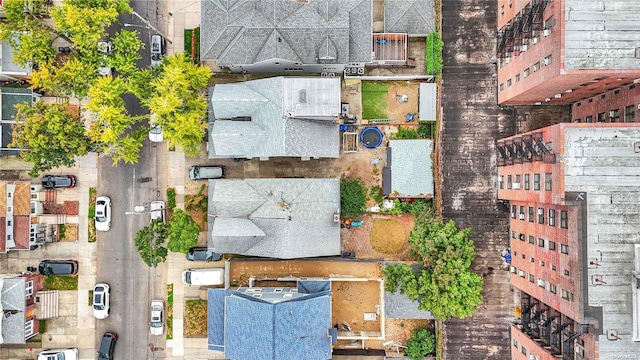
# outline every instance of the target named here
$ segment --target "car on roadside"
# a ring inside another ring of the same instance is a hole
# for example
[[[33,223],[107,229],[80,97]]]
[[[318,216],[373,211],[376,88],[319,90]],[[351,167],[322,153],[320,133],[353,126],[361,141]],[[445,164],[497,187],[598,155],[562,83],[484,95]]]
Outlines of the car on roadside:
[[[164,331],[164,305],[162,300],[153,300],[151,303],[151,309],[150,331],[151,335],[162,335]]]
[[[110,312],[110,288],[108,284],[104,283],[99,283],[94,286],[93,293],[93,312],[94,316],[98,319],[105,319],[109,316]]]
[[[102,57],[99,68],[99,74],[103,76],[112,75],[113,69],[109,66],[107,66],[107,59],[109,55],[113,50],[113,45],[111,41],[99,41],[97,44],[97,48],[98,52],[102,54]]]
[[[105,196],[100,196],[96,199],[95,210],[95,227],[97,231],[109,231],[111,226],[111,201],[109,197]]]
[[[42,184],[43,188],[47,189],[62,188],[74,188],[76,185],[76,177],[73,175],[45,175],[42,179]]]
[[[113,360],[113,355],[114,349],[118,338],[117,334],[112,332],[105,332],[102,338],[98,351],[97,350],[98,355],[98,359]]]
[[[151,60],[150,62],[152,66],[157,66],[161,65],[164,56],[166,52],[166,40],[162,35],[158,34],[151,35]]]
[[[218,261],[223,258],[223,254],[209,251],[207,247],[191,247],[188,251],[187,256],[186,254],[186,259],[190,261]]]
[[[188,269],[182,272],[182,281],[185,285],[208,286],[220,285],[224,284],[224,269],[220,268],[205,268],[201,269]]]
[[[40,352],[37,357],[37,360],[78,360],[78,350],[75,348],[68,348],[66,349],[47,349]]]
[[[224,166],[192,166],[189,170],[189,175],[191,180],[213,179],[222,178],[224,177]]]
[[[152,142],[162,142],[163,140],[163,134],[162,127],[158,125],[155,125],[150,129],[149,134],[149,140]]]
[[[44,260],[40,262],[38,269],[40,274],[45,275],[76,275],[78,271],[78,262],[74,260]]]
[[[153,221],[157,219],[161,219],[163,223],[166,223],[166,219],[165,215],[166,209],[165,202],[163,201],[152,201],[149,206],[150,211],[151,221]]]

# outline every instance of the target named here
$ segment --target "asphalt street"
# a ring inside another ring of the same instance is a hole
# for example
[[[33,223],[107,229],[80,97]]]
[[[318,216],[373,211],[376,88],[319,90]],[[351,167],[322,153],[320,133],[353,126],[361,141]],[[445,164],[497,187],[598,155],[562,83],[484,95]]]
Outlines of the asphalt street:
[[[115,167],[110,156],[99,157],[99,168],[97,196],[106,195],[112,199],[112,226],[109,232],[97,233],[97,281],[108,283],[111,287],[111,314],[106,320],[97,320],[96,329],[96,346],[99,346],[103,332],[110,331],[117,333],[118,339],[114,357],[121,359],[152,359],[155,355],[151,349],[165,348],[165,336],[151,336],[149,332],[150,301],[154,298],[165,299],[165,290],[156,273],[156,269],[150,269],[140,258],[134,244],[135,233],[150,222],[150,214],[128,215],[124,213],[133,211],[135,206],[147,204],[151,201],[164,197],[164,184],[158,177],[157,147],[146,139],[137,164],[119,164]],[[150,31],[137,17],[125,15],[120,17],[121,23],[134,24],[145,47],[141,52],[142,59],[137,63],[140,68],[148,67],[150,63],[149,41]],[[131,1],[133,8],[143,16],[154,13],[153,7],[154,1]],[[131,116],[146,113],[134,97],[124,96],[125,105]],[[118,31],[120,27],[111,29],[110,33]],[[147,19],[154,25],[155,18]]]

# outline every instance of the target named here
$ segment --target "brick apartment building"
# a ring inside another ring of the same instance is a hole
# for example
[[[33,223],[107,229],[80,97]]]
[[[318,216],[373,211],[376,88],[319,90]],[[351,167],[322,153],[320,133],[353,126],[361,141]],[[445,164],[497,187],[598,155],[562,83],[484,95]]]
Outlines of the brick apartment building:
[[[529,104],[570,104],[622,86],[628,86],[640,77],[640,22],[636,21],[640,16],[640,3],[636,1],[613,0],[609,1],[577,0],[498,0],[498,39],[497,48],[498,70],[498,103],[502,105]]]
[[[584,122],[588,123],[599,122],[640,122],[640,84],[632,83],[632,84],[604,92],[572,104],[572,116],[573,122]]]
[[[519,320],[511,326],[512,360],[603,359],[633,359],[640,351],[640,123],[562,123],[498,140],[498,199],[509,202],[510,216],[511,282],[520,294]]]

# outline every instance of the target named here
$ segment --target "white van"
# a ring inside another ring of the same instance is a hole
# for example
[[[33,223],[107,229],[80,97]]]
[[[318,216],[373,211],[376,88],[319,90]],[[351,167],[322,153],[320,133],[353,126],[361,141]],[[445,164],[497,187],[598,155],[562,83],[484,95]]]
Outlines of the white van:
[[[182,274],[182,282],[187,285],[206,286],[220,285],[224,284],[224,268],[206,268],[204,269],[191,269],[185,270]]]
[[[164,201],[153,201],[150,204],[149,210],[150,208],[151,221],[153,221],[157,219],[162,219],[162,222],[166,223],[165,212],[166,212],[165,203]]]

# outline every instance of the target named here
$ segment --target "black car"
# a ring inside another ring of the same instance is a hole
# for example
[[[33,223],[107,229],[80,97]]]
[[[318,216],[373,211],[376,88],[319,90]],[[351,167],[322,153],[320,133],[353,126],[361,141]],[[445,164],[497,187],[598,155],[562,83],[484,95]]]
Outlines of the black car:
[[[76,177],[72,175],[45,175],[42,179],[42,185],[45,189],[62,188],[74,188],[76,184]]]
[[[113,354],[114,350],[118,337],[116,333],[110,332],[105,332],[101,341],[100,347],[97,352],[98,354],[98,359],[109,359],[107,360],[113,359]]]
[[[74,260],[42,260],[39,265],[39,273],[43,275],[76,275],[78,270],[78,262]]]
[[[189,249],[186,258],[190,261],[217,261],[222,260],[223,254],[213,252],[209,251],[207,247],[193,247]]]

